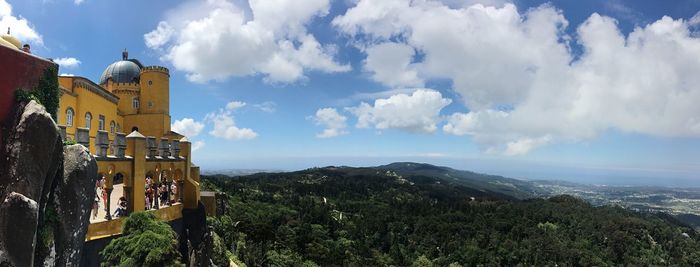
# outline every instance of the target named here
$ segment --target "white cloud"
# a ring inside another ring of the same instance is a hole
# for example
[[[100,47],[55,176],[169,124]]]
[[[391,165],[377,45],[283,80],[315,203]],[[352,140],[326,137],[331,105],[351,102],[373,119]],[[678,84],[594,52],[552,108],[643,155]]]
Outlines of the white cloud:
[[[265,102],[257,104],[254,105],[254,107],[264,112],[270,113],[274,113],[276,110],[276,103],[271,101],[265,101]]]
[[[252,139],[256,138],[258,134],[250,128],[241,128],[237,127],[235,123],[234,118],[230,110],[220,109],[218,112],[214,112],[207,115],[205,119],[213,124],[213,129],[208,133],[213,136],[222,138],[230,140],[237,140]]]
[[[696,31],[699,19],[695,17],[687,21],[664,17],[650,24],[638,27],[626,36],[622,34],[614,19],[594,14],[578,27],[576,36],[568,36],[565,31],[568,23],[561,11],[547,4],[520,13],[514,5],[506,4],[501,7],[486,6],[478,4],[462,7],[424,0],[412,1],[393,0],[379,1],[360,0],[343,15],[335,18],[332,25],[355,40],[360,49],[391,41],[413,48],[422,57],[413,59],[407,69],[405,56],[393,61],[405,64],[384,64],[382,71],[402,74],[409,70],[422,80],[448,79],[471,113],[452,114],[443,129],[447,133],[470,136],[486,150],[512,155],[523,154],[539,146],[564,141],[576,141],[592,138],[609,129],[659,136],[685,136],[700,137],[700,106],[695,103],[700,96],[700,40]],[[575,56],[571,48],[572,41],[583,47],[583,53]],[[388,85],[392,77],[380,78],[372,77]],[[357,108],[371,110],[371,106],[365,104]],[[360,116],[360,122],[369,121]]]
[[[440,121],[439,112],[446,106],[453,102],[449,99],[443,98],[440,92],[426,89],[418,89],[410,95],[406,94],[397,94],[385,99],[375,99],[373,106],[363,101],[358,107],[345,108],[359,118],[356,127],[361,128],[368,128],[372,126],[378,129],[383,129],[394,128],[417,133],[433,133],[437,128],[436,124]]]
[[[167,43],[172,39],[175,33],[174,29],[165,21],[161,21],[155,30],[144,35],[144,39],[146,44],[148,48],[156,49],[160,48]]]
[[[335,46],[320,44],[313,35],[307,32],[306,27],[314,18],[327,15],[330,5],[328,0],[293,1],[289,0],[252,0],[248,3],[253,14],[246,14],[246,11],[225,0],[211,0],[186,2],[185,8],[177,8],[169,13],[169,19],[160,23],[156,29],[144,36],[148,46],[162,53],[161,59],[174,65],[176,69],[186,72],[189,80],[197,82],[226,79],[232,76],[244,76],[262,74],[265,80],[272,83],[288,83],[306,79],[305,71],[319,71],[331,73],[349,71],[351,66],[338,63],[333,58],[336,52]]]
[[[74,74],[70,73],[63,73],[59,74],[59,76],[76,76]]]
[[[372,79],[382,83],[389,87],[423,87],[423,81],[417,76],[417,72],[411,64],[411,62],[415,54],[415,50],[410,46],[392,42],[388,42],[370,47],[366,50],[367,56],[364,62],[365,70],[372,73]]]
[[[237,101],[232,101],[228,103],[227,102],[226,109],[231,111],[236,110],[245,106],[246,106],[246,104],[245,102]]]
[[[81,61],[75,58],[71,57],[66,57],[62,58],[58,58],[54,59],[54,62],[60,65],[60,67],[69,68],[74,68],[81,64]]]
[[[196,151],[204,147],[206,143],[205,142],[200,140],[201,141],[196,141],[193,143],[192,144],[192,151]]]
[[[12,15],[12,6],[4,0],[0,0],[0,32],[4,34],[9,27],[11,30],[11,35],[17,38],[23,43],[30,43],[38,45],[43,47],[43,39],[41,35],[37,32],[25,18],[21,17],[17,17]]]
[[[83,0],[74,0],[74,4],[77,5],[79,5],[83,3],[85,1]]]
[[[189,118],[183,118],[182,120],[177,120],[171,125],[171,129],[176,132],[181,134],[189,138],[197,136],[204,128],[204,124],[193,119]]]
[[[317,134],[316,137],[321,138],[328,138],[337,136],[342,135],[348,132],[344,130],[347,126],[347,118],[339,113],[335,108],[322,108],[318,109],[315,115],[309,117],[316,125],[326,127],[322,132]]]

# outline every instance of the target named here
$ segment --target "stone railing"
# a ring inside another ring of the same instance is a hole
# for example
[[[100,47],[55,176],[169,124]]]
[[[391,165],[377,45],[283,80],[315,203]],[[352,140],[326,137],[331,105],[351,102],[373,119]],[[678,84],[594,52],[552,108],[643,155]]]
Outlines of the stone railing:
[[[126,155],[127,147],[127,139],[125,133],[118,132],[114,134],[114,140],[110,142],[109,137],[109,132],[105,131],[98,131],[95,138],[94,151],[96,157],[101,158],[111,156],[118,158],[123,158],[130,155]],[[154,158],[159,157],[165,159],[171,158],[179,159],[181,155],[181,142],[178,140],[169,141],[167,138],[163,137],[158,140],[152,136],[147,136],[145,144],[147,158]],[[76,143],[84,146],[90,148],[91,139],[88,128],[77,128],[74,136]],[[62,140],[67,140],[68,135],[64,125],[58,125]]]

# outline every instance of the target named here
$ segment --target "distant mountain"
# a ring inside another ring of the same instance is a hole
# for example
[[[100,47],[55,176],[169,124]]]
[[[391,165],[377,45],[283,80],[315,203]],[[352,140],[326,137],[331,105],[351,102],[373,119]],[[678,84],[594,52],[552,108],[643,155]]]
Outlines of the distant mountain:
[[[473,188],[512,196],[519,199],[523,199],[541,196],[548,195],[548,191],[543,190],[533,182],[494,175],[490,175],[455,169],[423,163],[403,162],[390,163],[391,164],[374,167],[376,169],[393,171],[400,175],[411,176],[421,175],[440,179]]]

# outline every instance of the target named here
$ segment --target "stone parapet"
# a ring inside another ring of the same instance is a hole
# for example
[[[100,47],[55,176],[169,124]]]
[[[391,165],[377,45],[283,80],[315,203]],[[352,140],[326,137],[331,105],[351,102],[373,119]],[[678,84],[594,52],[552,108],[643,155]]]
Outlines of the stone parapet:
[[[152,158],[156,156],[157,154],[157,149],[158,147],[156,143],[156,138],[152,136],[148,136],[147,138],[146,136],[147,153],[147,157]]]
[[[96,155],[99,157],[106,157],[107,155],[107,151],[109,147],[109,141],[108,132],[106,131],[101,130],[97,132],[96,141]]]
[[[121,158],[125,157],[125,153],[127,146],[125,133],[116,133],[115,140],[115,156]]]
[[[90,142],[89,129],[87,128],[82,128],[80,127],[76,129],[76,143],[80,144],[84,146],[89,149],[90,147]]]
[[[168,158],[170,155],[170,145],[167,138],[164,137],[160,139],[159,154],[162,158]]]

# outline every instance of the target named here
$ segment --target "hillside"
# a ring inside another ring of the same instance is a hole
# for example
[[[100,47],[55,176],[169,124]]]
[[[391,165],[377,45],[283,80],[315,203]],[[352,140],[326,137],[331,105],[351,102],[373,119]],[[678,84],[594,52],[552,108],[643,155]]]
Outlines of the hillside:
[[[524,200],[502,191],[501,182],[515,183],[509,178],[495,177],[496,183],[482,175],[448,169],[425,164],[399,163],[372,168],[326,167],[287,173],[265,173],[239,177],[203,176],[204,187],[228,193],[229,199],[225,215],[211,221],[222,245],[250,266],[408,266],[418,263],[446,266],[453,263],[465,266],[484,265],[588,266],[613,265],[700,265],[700,239],[695,231],[668,217],[640,214],[613,207],[594,207],[582,200],[568,196]]]

